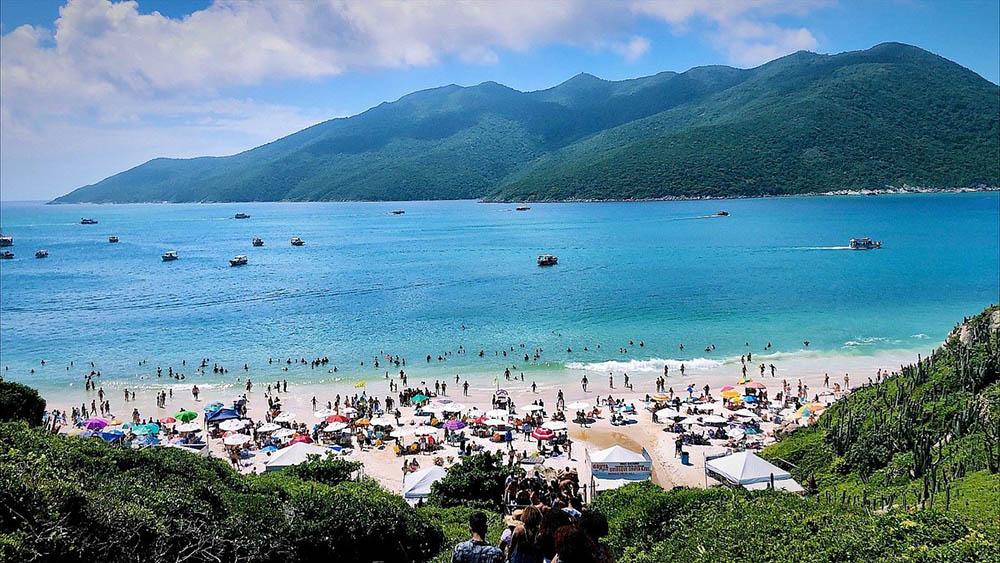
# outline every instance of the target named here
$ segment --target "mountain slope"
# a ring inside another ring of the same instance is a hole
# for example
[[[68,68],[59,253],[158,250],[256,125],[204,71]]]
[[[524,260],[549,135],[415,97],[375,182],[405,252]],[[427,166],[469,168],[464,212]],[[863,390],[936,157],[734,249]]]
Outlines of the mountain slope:
[[[417,92],[349,118],[331,120],[229,158],[156,159],[58,198],[57,202],[355,200],[447,199],[457,198],[520,199],[616,198],[794,193],[906,183],[931,187],[998,185],[1000,89],[967,69],[914,47],[886,43],[868,50],[831,56],[800,52],[748,71],[715,65],[612,83],[583,73],[547,91],[522,92],[491,82],[465,88],[453,85]]]

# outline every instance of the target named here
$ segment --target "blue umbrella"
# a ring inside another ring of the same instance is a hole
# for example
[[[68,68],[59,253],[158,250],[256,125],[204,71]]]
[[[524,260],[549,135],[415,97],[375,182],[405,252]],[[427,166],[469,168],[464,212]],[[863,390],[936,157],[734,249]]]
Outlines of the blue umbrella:
[[[275,446],[266,446],[262,448],[261,447],[261,451],[267,453],[272,453],[278,450]]]

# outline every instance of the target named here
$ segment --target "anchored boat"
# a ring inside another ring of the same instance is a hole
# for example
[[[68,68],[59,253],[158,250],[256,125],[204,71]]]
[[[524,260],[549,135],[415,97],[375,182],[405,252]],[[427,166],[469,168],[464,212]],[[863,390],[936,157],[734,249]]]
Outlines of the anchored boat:
[[[246,219],[250,218],[250,215],[243,213],[236,213],[234,217],[236,219]]]
[[[89,225],[98,224],[98,221],[90,218],[82,218],[81,217],[80,224],[85,225]]]
[[[45,258],[49,256],[48,250],[44,249],[40,249],[35,252],[35,257],[38,258]]]
[[[13,246],[13,237],[9,236],[0,236],[0,247],[8,247]]]
[[[292,237],[290,242],[292,246],[303,246],[305,243],[305,241],[298,237]]]
[[[261,247],[265,244],[261,238],[254,238],[252,241],[252,246],[257,247]]]
[[[245,255],[237,255],[229,261],[231,266],[240,266],[248,264],[248,257]]]
[[[544,254],[538,256],[537,261],[538,266],[550,266],[558,264],[558,257],[550,254]]]
[[[178,254],[176,250],[168,250],[162,254],[161,258],[163,262],[174,261],[178,259]]]
[[[118,243],[119,241],[119,237],[117,236],[109,236],[108,238],[108,242],[111,243]]]

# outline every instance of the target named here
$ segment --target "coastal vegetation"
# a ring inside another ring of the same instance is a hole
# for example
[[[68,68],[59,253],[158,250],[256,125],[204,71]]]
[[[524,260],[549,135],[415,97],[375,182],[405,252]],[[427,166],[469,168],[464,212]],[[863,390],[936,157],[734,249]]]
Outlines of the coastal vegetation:
[[[22,421],[34,426],[41,425],[44,417],[46,402],[35,389],[19,383],[4,381],[0,380],[0,422]]]
[[[909,185],[930,188],[1000,186],[999,86],[948,60],[912,46],[888,42],[867,50],[828,55],[799,52],[751,69],[710,66],[622,81],[606,81],[584,73],[545,91],[521,92],[490,81],[471,87],[448,86],[417,92],[349,118],[330,120],[240,154],[220,158],[155,159],[59,198],[55,202],[147,202],[460,199],[513,200],[615,199],[793,194]]]

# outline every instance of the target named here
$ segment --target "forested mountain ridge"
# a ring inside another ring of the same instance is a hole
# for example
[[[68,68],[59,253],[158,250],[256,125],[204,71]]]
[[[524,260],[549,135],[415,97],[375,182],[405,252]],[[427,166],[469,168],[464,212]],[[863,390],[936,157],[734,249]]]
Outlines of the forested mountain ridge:
[[[453,85],[413,93],[352,117],[331,120],[234,156],[154,160],[58,198],[56,202],[383,200],[480,198],[494,200],[616,199],[784,194],[882,187],[887,184],[945,188],[1000,184],[1000,88],[965,68],[915,47],[889,42],[867,50],[828,55],[799,52],[748,70],[713,65],[622,81],[607,81],[582,73],[550,89],[523,93],[491,81],[467,88]]]

